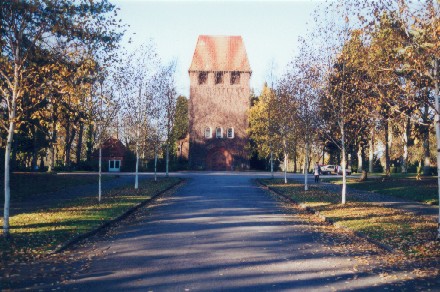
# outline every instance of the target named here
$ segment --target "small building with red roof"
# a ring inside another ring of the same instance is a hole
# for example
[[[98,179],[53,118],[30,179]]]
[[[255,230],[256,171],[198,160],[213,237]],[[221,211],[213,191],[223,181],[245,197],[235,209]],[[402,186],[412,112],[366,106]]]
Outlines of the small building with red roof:
[[[123,143],[118,139],[113,138],[109,138],[103,142],[102,147],[102,162],[103,168],[108,170],[110,172],[117,172],[121,171],[121,167],[123,166],[124,160],[127,150]],[[93,152],[92,158],[95,160],[99,160],[99,148]]]

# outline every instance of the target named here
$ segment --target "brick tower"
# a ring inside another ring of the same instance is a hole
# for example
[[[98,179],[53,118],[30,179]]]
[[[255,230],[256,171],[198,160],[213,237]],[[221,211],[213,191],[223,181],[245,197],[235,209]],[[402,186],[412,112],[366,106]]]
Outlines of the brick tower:
[[[248,121],[247,112],[250,106],[250,81],[251,71],[246,52],[241,36],[211,36],[201,35],[198,39],[189,72],[190,81],[189,118],[189,157],[190,169],[220,170],[249,169],[248,137],[246,131],[248,127]]]

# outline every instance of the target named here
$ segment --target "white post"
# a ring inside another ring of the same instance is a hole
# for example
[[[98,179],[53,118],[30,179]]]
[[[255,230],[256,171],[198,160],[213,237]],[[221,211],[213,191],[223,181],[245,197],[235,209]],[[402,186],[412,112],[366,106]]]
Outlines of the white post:
[[[98,201],[101,202],[102,192],[101,182],[102,176],[102,146],[100,142],[99,151],[99,181],[98,185],[99,185],[98,197]]]

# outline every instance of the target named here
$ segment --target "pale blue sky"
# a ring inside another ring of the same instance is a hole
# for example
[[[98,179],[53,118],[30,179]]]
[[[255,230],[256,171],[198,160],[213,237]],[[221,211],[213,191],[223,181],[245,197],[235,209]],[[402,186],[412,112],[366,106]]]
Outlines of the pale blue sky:
[[[189,97],[189,82],[188,71],[198,36],[202,34],[207,35],[239,35],[243,37],[250,64],[253,71],[251,82],[251,86],[258,93],[269,75],[271,64],[276,64],[278,76],[297,51],[297,41],[299,36],[304,36],[313,21],[310,14],[321,1],[206,1],[167,1],[112,0],[121,9],[119,15],[125,23],[130,25],[126,36],[131,36],[133,43],[126,46],[130,50],[151,38],[156,44],[159,55],[166,62],[176,58],[178,65],[176,75],[178,93]]]

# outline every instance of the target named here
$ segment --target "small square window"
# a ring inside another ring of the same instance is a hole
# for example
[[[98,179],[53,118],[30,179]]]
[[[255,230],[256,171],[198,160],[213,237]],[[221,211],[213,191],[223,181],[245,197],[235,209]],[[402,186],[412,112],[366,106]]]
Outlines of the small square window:
[[[231,76],[230,83],[231,85],[235,85],[240,84],[240,72],[231,72]]]
[[[223,84],[223,72],[216,72],[215,77],[215,84]]]
[[[116,160],[115,163],[115,168],[118,168],[116,169],[120,168],[120,160]]]
[[[208,77],[208,73],[206,72],[200,72],[198,78],[199,85],[206,84],[207,82]]]
[[[110,168],[115,168],[114,165],[114,160],[110,160]]]
[[[228,128],[227,131],[227,138],[231,139],[234,138],[234,128]]]

